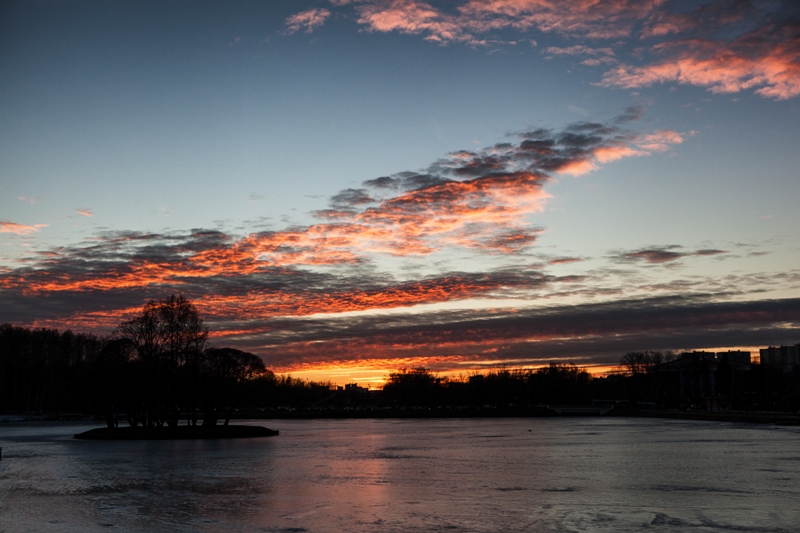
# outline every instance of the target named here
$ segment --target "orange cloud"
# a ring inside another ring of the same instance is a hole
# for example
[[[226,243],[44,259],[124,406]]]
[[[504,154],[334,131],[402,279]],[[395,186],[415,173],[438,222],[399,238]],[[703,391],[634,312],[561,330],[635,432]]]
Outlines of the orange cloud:
[[[262,329],[253,324],[284,317],[298,317],[395,308],[462,300],[469,298],[506,295],[522,290],[539,288],[568,279],[542,275],[536,271],[514,272],[499,271],[492,273],[455,273],[402,282],[384,281],[372,281],[346,278],[322,287],[292,287],[290,283],[259,283],[258,279],[248,280],[249,286],[244,294],[226,294],[219,291],[207,291],[200,293],[196,284],[183,287],[191,292],[198,291],[192,298],[202,315],[211,322],[217,324],[215,335],[218,339],[268,333],[270,328]],[[31,324],[36,327],[69,327],[95,331],[110,331],[123,320],[131,317],[140,310],[140,305],[122,306],[116,309],[80,310],[56,319],[37,319]],[[74,283],[64,298],[75,300],[81,298],[81,292],[97,295],[99,290],[110,294],[121,294],[136,288],[126,283],[115,285],[115,281],[128,275],[118,276],[111,272],[103,278],[103,283],[85,284]],[[65,290],[56,284],[40,284],[28,280],[36,289],[25,287],[25,294],[32,296],[45,292],[55,299]],[[153,286],[182,290],[179,286],[165,279]],[[286,271],[275,275],[289,277],[303,275],[298,272]],[[249,325],[243,330],[241,322],[245,317]],[[224,278],[213,278],[216,283],[225,283]]]
[[[184,234],[106,233],[78,246],[57,248],[41,253],[27,266],[0,272],[0,289],[4,298],[27,310],[31,300],[52,302],[52,310],[71,325],[112,328],[126,312],[144,300],[177,291],[195,300],[202,313],[216,321],[237,320],[244,315],[259,320],[399,308],[477,298],[514,297],[554,283],[580,281],[545,276],[532,270],[473,273],[457,272],[402,281],[369,269],[375,258],[423,256],[456,250],[463,254],[478,251],[485,261],[487,255],[515,255],[534,244],[542,229],[533,226],[531,216],[541,211],[550,196],[544,189],[553,173],[583,173],[609,161],[651,153],[682,141],[681,135],[667,130],[641,135],[614,125],[580,122],[558,132],[542,129],[517,133],[515,142],[504,142],[479,150],[454,152],[419,172],[405,172],[364,182],[363,189],[349,188],[331,197],[330,208],[317,213],[322,222],[308,226],[252,233],[238,237],[211,230],[196,230]],[[628,123],[638,118],[642,110],[629,109],[613,123]]]
[[[254,290],[246,295],[230,296],[215,294],[206,296],[197,301],[197,307],[209,315],[222,319],[239,316],[244,309],[252,317],[265,318],[269,317],[340,313],[376,309],[386,309],[459,300],[476,297],[484,297],[491,294],[500,294],[504,291],[540,287],[559,280],[534,273],[529,275],[507,274],[485,274],[475,275],[454,273],[449,275],[367,288],[348,286],[341,289],[316,290],[291,293],[277,290]]]
[[[321,322],[316,329],[310,319],[300,320],[283,330],[260,336],[231,337],[225,340],[230,344],[240,344],[259,351],[271,367],[281,369],[308,367],[331,361],[371,362],[407,360],[428,361],[437,359],[450,369],[479,362],[524,366],[541,364],[550,360],[570,360],[574,362],[615,363],[628,345],[650,346],[656,349],[674,349],[683,346],[714,346],[722,340],[737,342],[764,337],[764,331],[779,332],[782,338],[792,338],[783,325],[800,320],[800,299],[750,302],[714,302],[683,297],[657,298],[545,309],[524,309],[514,313],[504,309],[482,312],[426,314],[371,318]]]

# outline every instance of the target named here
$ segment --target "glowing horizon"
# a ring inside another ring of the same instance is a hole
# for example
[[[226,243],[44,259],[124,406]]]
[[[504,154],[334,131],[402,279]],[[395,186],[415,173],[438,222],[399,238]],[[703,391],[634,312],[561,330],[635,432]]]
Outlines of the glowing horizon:
[[[179,3],[116,5],[13,4],[1,42],[0,161],[0,323],[108,334],[150,300],[181,293],[195,304],[211,330],[213,342],[255,353],[276,371],[376,381],[401,363],[450,375],[499,363],[533,369],[554,361],[608,369],[627,351],[797,344],[800,321],[800,215],[797,211],[800,125],[800,18],[791,2],[734,5],[716,0],[677,2],[506,0],[438,2],[369,0],[277,1],[261,5],[201,7],[188,19]]]

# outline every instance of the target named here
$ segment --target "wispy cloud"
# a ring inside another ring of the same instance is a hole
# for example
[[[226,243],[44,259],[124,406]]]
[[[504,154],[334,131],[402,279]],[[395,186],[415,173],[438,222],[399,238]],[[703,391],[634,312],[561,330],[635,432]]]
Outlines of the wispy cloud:
[[[88,217],[92,217],[94,216],[90,209],[88,208],[78,208],[77,210],[76,208],[76,213],[82,216]]]
[[[7,305],[0,308],[0,321],[12,320],[40,326],[67,325],[74,328],[107,331],[139,308],[143,301],[176,291],[188,295],[216,328],[220,338],[246,347],[252,338],[263,345],[257,352],[267,354],[265,335],[292,353],[327,328],[339,328],[332,321],[343,314],[398,313],[401,308],[417,307],[429,326],[444,321],[460,332],[454,321],[475,319],[467,315],[431,314],[423,309],[466,300],[516,301],[573,296],[592,298],[620,293],[619,286],[590,284],[584,275],[558,276],[530,265],[529,251],[543,231],[534,221],[550,197],[545,187],[559,174],[581,175],[611,161],[658,152],[683,140],[677,132],[639,132],[627,128],[642,112],[633,107],[609,122],[578,122],[561,129],[528,129],[511,133],[506,140],[480,149],[453,151],[422,169],[374,178],[330,196],[328,208],[315,213],[318,223],[239,235],[213,230],[168,233],[104,232],[83,243],[38,252],[26,266],[0,272],[0,295]],[[397,258],[444,257],[449,253],[511,261],[504,266],[467,272],[445,267],[423,274],[403,273],[402,269],[380,270],[377,265]],[[550,266],[580,261],[578,257],[551,257]],[[10,225],[8,231],[36,231],[36,226]],[[377,338],[369,341],[388,353],[394,351]],[[437,339],[433,344],[447,353],[451,345]],[[501,315],[510,320],[517,311],[507,309]],[[498,350],[499,340],[492,340],[485,347]],[[451,344],[467,351],[465,340]],[[330,350],[340,345],[334,338]]]
[[[637,88],[668,82],[706,87],[713,93],[734,93],[749,89],[767,98],[786,99],[800,95],[800,17],[795,2],[785,1],[757,4],[719,0],[701,2],[688,12],[681,3],[658,0],[460,0],[447,9],[419,0],[358,0],[350,2],[333,1],[332,8],[355,9],[357,23],[371,32],[399,32],[442,44],[465,43],[474,46],[496,45],[504,41],[496,32],[511,31],[528,35],[532,32],[556,34],[565,39],[585,41],[562,47],[550,46],[542,52],[551,55],[587,55],[581,63],[592,68],[619,62],[615,48],[647,46],[649,52],[639,64],[627,60],[606,72],[597,84],[606,87]],[[325,9],[311,9],[290,17],[287,22],[290,31],[311,30],[323,24],[331,13]],[[642,56],[637,51],[630,58]]]
[[[800,23],[793,21],[768,22],[755,30],[728,41],[718,41],[695,38],[663,43],[654,47],[653,52],[667,56],[644,66],[621,65],[604,74],[601,85],[610,87],[637,88],[668,82],[706,87],[713,93],[735,93],[752,88],[761,96],[782,100],[800,95]]]
[[[574,45],[569,47],[549,47],[544,50],[543,53],[558,55],[590,55],[613,56],[614,54],[613,50],[607,47],[603,48],[594,48],[582,45]]]
[[[656,246],[625,252],[621,252],[615,255],[616,259],[624,262],[637,261],[641,261],[652,264],[659,264],[672,263],[691,256],[713,256],[727,253],[726,251],[715,249],[703,249],[695,251],[685,250],[681,245],[667,245],[665,246]]]
[[[549,265],[557,265],[573,263],[583,261],[583,259],[578,257],[557,257],[559,258],[550,259],[548,262]]]
[[[47,227],[47,224],[43,224],[25,225],[8,221],[0,221],[0,233],[12,233],[18,235],[29,235],[39,231],[43,227]]]
[[[427,3],[414,0],[394,0],[389,2],[373,2],[362,4],[357,7],[359,15],[358,22],[367,27],[370,31],[385,32],[397,31],[409,34],[423,34],[426,40],[444,43],[451,42],[467,42],[473,44],[483,44],[470,34],[466,25],[457,17],[445,14]]]
[[[242,336],[240,341],[246,349],[260,349],[266,360],[275,367],[291,368],[302,364],[371,358],[422,364],[432,359],[442,369],[469,368],[468,363],[485,360],[487,353],[509,365],[541,365],[550,360],[571,360],[579,363],[616,364],[621,353],[634,349],[686,349],[730,345],[758,345],[768,338],[787,343],[795,342],[792,331],[786,324],[800,324],[800,299],[769,300],[756,302],[717,302],[708,295],[691,297],[650,298],[547,308],[453,311],[442,311],[437,313],[352,317],[342,320],[297,319],[291,323],[264,323],[266,329],[281,327],[268,346]],[[234,335],[224,340],[231,343],[238,337]]]
[[[618,0],[611,2],[599,2],[588,0],[472,0],[458,4],[453,11],[445,11],[425,2],[414,0],[374,0],[354,3],[359,22],[371,31],[384,32],[395,31],[408,34],[423,35],[424,39],[440,43],[461,42],[476,45],[488,44],[486,40],[477,36],[492,31],[510,29],[525,32],[534,29],[546,33],[553,32],[568,36],[580,36],[592,39],[609,39],[629,36],[634,23],[650,15],[661,1],[640,1]]]
[[[286,25],[289,32],[292,33],[305,29],[305,33],[311,33],[317,28],[324,24],[331,14],[329,10],[322,8],[313,8],[301,12],[291,16],[286,19]]]

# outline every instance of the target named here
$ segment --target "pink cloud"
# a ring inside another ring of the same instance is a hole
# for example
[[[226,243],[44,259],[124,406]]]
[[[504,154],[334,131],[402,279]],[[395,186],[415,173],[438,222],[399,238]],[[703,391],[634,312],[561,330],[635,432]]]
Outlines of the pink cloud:
[[[641,35],[641,39],[656,37],[663,37],[672,34],[678,34],[696,28],[698,22],[689,15],[680,15],[660,14],[655,21],[643,29]]]
[[[557,172],[561,174],[568,174],[574,176],[580,176],[588,173],[597,170],[598,166],[591,160],[575,160],[567,163],[558,168]]]
[[[667,53],[668,57],[641,65],[622,64],[606,73],[598,85],[608,87],[637,88],[668,82],[706,87],[713,93],[732,93],[751,89],[761,96],[777,99],[785,99],[800,95],[800,32],[790,16],[779,9],[768,13],[747,3],[707,1],[687,13],[672,12],[676,6],[663,0],[461,0],[448,10],[420,0],[333,0],[335,6],[352,5],[357,15],[357,22],[373,32],[397,32],[421,36],[427,40],[444,44],[458,42],[474,45],[496,44],[502,41],[485,36],[492,31],[513,30],[524,32],[536,31],[596,41],[614,39],[613,47],[633,37],[663,40],[650,49],[657,53]],[[543,52],[551,55],[591,55],[581,63],[590,67],[616,63],[612,47],[576,44],[564,47],[549,47]],[[330,14],[325,10],[310,10],[294,16],[291,28],[296,31],[305,25],[310,31]],[[726,41],[709,41],[709,35],[736,34],[743,20],[762,27]],[[689,36],[677,42],[674,35]],[[506,44],[519,42],[514,38]]]
[[[287,18],[286,23],[288,29],[291,33],[299,31],[304,27],[306,33],[311,33],[315,29],[322,26],[331,14],[329,10],[322,8],[318,9],[314,8],[298,13]]]
[[[623,158],[647,155],[647,152],[635,149],[628,146],[611,146],[607,147],[602,147],[594,151],[594,155],[600,163],[612,162]]]
[[[671,145],[680,144],[684,141],[683,137],[677,132],[670,130],[661,130],[651,134],[643,135],[638,142],[638,145],[644,150],[652,152],[663,152],[669,149]]]
[[[7,221],[0,221],[0,233],[12,233],[18,235],[29,235],[35,232],[38,232],[40,227],[46,227],[49,225],[45,224],[25,225]]]
[[[93,214],[89,208],[79,208],[77,209],[76,210],[77,214],[88,217],[93,217]]]
[[[604,2],[595,0],[471,0],[458,8],[466,24],[476,30],[485,31],[492,29],[512,28],[523,31],[534,28],[544,32],[553,32],[596,39],[618,38],[629,36],[635,23],[651,14],[659,5],[664,4],[664,0],[613,0]]]
[[[511,29],[526,31],[534,28],[544,32],[557,32],[567,35],[593,38],[616,38],[629,36],[634,24],[650,15],[664,0],[616,0],[604,2],[589,0],[471,0],[458,5],[453,12],[445,12],[428,3],[417,0],[370,0],[362,2],[354,2],[359,16],[357,20],[371,31],[386,32],[396,31],[414,35],[424,34],[426,40],[444,43],[453,42],[465,42],[471,44],[487,44],[486,40],[479,39],[475,35],[495,30]],[[343,5],[351,3],[338,0],[333,5]]]
[[[620,160],[626,158],[650,155],[654,152],[663,152],[669,150],[672,145],[683,143],[683,136],[677,132],[670,130],[663,130],[648,134],[637,135],[619,142],[606,144],[593,148],[585,158],[571,160],[557,169],[558,173],[579,176],[599,169],[598,164],[603,164]]]
[[[426,34],[425,39],[440,42],[461,41],[476,42],[474,38],[468,33],[462,22],[456,18],[444,14],[427,3],[410,0],[394,0],[390,2],[370,3],[359,7],[359,15],[358,22],[367,26],[370,31],[387,32],[396,31],[409,34]]]
[[[782,100],[800,95],[800,30],[790,27],[779,29],[766,26],[756,31],[742,36],[730,42],[715,42],[696,39],[658,45],[653,49],[657,52],[671,53],[674,49],[681,49],[669,57],[652,64],[643,66],[622,65],[606,73],[599,85],[608,87],[637,88],[668,82],[706,87],[714,94],[733,93],[751,89],[761,96]]]

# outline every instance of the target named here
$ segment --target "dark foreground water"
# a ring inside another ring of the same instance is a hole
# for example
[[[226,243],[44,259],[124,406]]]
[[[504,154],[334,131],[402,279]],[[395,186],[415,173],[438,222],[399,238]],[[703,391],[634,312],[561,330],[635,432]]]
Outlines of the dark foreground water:
[[[188,531],[211,532],[231,531],[289,532],[461,531],[800,531],[800,429],[723,423],[642,419],[558,419],[269,421],[266,425],[282,431],[279,437],[230,441],[92,442],[74,440],[70,437],[88,426],[57,424],[0,424],[0,532]]]

